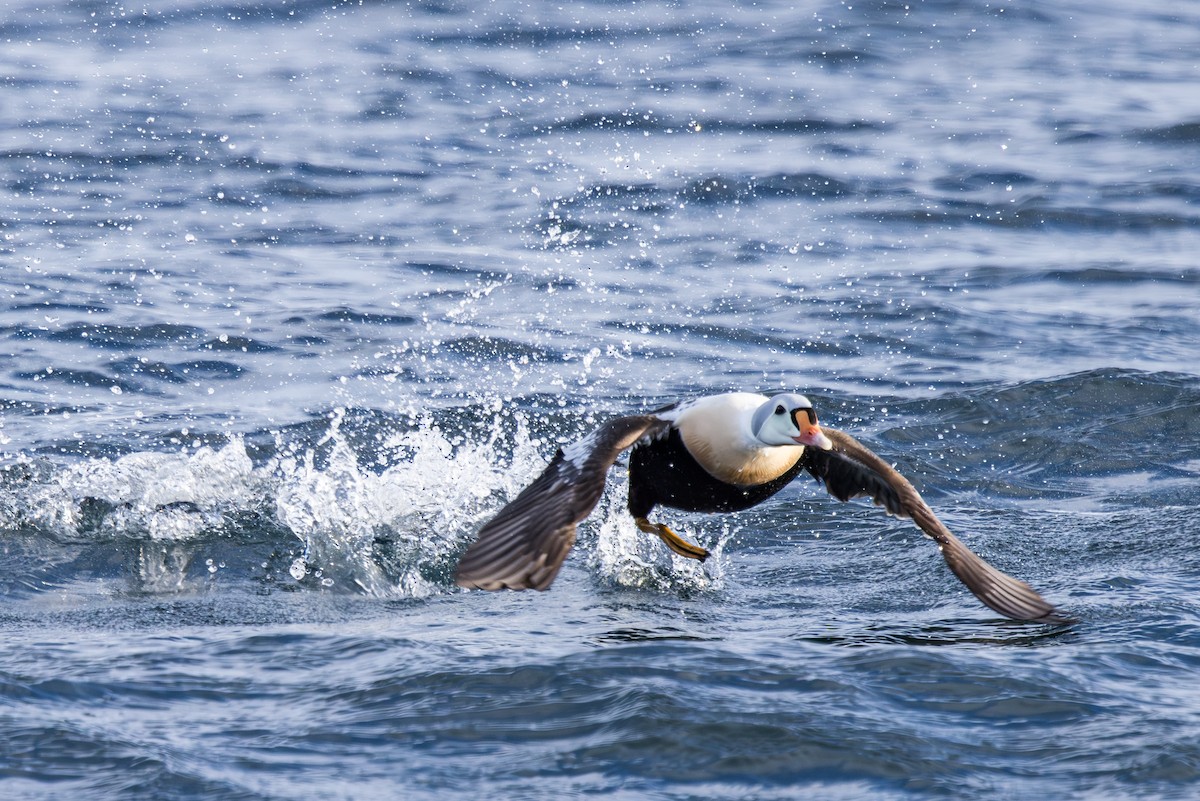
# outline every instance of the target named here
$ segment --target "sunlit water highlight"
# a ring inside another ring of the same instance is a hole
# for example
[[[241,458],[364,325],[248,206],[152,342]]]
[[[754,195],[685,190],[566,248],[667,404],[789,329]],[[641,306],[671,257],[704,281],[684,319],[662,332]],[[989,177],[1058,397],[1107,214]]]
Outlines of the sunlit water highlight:
[[[9,348],[0,381],[0,743],[0,796],[27,799],[757,798],[1194,798],[1200,783],[1200,558],[1195,545],[1200,503],[1200,95],[1196,91],[1200,17],[1189,4],[761,3],[732,10],[715,4],[301,3],[15,3],[0,11],[5,99],[0,236],[0,336]],[[552,453],[608,416],[706,392],[803,390],[828,424],[854,433],[910,477],[948,525],[976,550],[1080,617],[1072,628],[999,621],[958,584],[916,529],[863,504],[840,505],[807,479],[739,516],[663,515],[715,554],[703,565],[678,558],[638,531],[625,513],[621,464],[550,593],[472,594],[453,587],[453,565],[480,525],[539,472]]]

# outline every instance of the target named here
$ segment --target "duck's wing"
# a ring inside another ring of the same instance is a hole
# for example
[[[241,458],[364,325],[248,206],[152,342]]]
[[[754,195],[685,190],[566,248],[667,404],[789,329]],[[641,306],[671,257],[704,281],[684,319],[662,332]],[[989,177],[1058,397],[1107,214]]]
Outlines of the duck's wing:
[[[844,502],[857,497],[868,497],[892,515],[911,518],[922,531],[936,542],[949,568],[980,601],[993,610],[1012,619],[1053,623],[1072,622],[1025,582],[999,571],[973,552],[941,522],[909,481],[864,445],[845,432],[823,427],[823,431],[833,443],[833,450],[825,451],[810,446],[804,451],[805,469],[825,485],[829,494]]]
[[[456,581],[459,586],[489,590],[510,589],[549,589],[575,540],[576,524],[588,516],[602,494],[608,470],[621,453],[642,438],[663,433],[671,423],[653,414],[620,417],[608,422],[581,440],[559,451],[541,475],[481,529],[476,540],[461,557],[456,572]]]

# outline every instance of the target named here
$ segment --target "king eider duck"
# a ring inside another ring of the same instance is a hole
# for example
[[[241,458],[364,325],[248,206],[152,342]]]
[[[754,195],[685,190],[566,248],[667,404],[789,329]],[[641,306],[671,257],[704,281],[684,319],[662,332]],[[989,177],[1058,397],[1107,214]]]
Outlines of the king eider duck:
[[[909,481],[848,433],[818,426],[815,408],[805,396],[787,392],[770,398],[752,393],[726,393],[678,403],[648,413],[617,417],[557,453],[541,475],[479,530],[477,539],[465,552],[457,565],[456,582],[462,587],[492,590],[549,589],[575,540],[576,525],[589,515],[602,493],[608,471],[622,452],[630,449],[628,507],[640,531],[657,535],[674,552],[703,562],[710,553],[648,516],[659,505],[692,512],[735,512],[760,504],[807,470],[839,501],[868,496],[890,515],[909,518],[937,544],[951,571],[982,603],[1002,615],[1019,620],[1059,623],[1070,621],[1026,583],[1002,573],[974,553],[939,520]]]

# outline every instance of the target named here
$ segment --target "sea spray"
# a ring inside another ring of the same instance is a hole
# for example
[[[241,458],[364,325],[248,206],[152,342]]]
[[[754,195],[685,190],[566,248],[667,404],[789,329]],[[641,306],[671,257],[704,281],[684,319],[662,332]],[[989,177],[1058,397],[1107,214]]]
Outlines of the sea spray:
[[[425,597],[454,591],[453,573],[457,558],[483,524],[543,471],[554,443],[532,436],[524,414],[489,409],[490,422],[465,434],[453,421],[429,415],[409,420],[404,427],[364,438],[349,430],[353,412],[339,407],[328,415],[325,431],[306,437],[292,430],[269,432],[273,446],[263,448],[261,435],[235,436],[224,443],[180,451],[139,451],[114,458],[90,457],[66,465],[29,460],[7,467],[0,477],[0,508],[5,509],[10,544],[20,539],[44,566],[77,563],[78,555],[55,553],[66,546],[85,554],[91,574],[126,578],[126,587],[140,593],[186,592],[252,574],[267,585],[384,597]],[[670,592],[706,590],[721,584],[721,542],[706,541],[715,554],[704,564],[672,556],[656,539],[636,531],[624,506],[628,481],[618,465],[595,512],[580,525],[580,541],[570,559],[585,565],[603,581]]]

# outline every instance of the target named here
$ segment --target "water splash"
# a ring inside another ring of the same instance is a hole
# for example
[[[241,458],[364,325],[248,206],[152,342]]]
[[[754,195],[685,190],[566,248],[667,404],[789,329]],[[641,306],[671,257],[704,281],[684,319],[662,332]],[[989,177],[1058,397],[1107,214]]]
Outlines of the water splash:
[[[658,538],[638,530],[626,508],[627,482],[611,481],[592,518],[599,521],[597,541],[589,560],[593,569],[606,579],[619,586],[650,589],[665,592],[705,592],[724,587],[723,547],[730,534],[727,528],[714,543],[701,542],[710,549],[710,557],[703,563],[674,554]]]
[[[40,578],[0,574],[0,579],[21,586],[62,586],[80,575],[113,574],[129,579],[135,592],[168,593],[248,579],[283,586],[384,597],[418,598],[452,591],[455,560],[483,523],[545,469],[544,442],[531,435],[524,416],[501,419],[497,410],[486,439],[454,433],[455,427],[427,417],[391,434],[380,424],[351,432],[347,409],[331,412],[323,433],[302,443],[297,432],[274,432],[275,447],[255,458],[243,437],[185,452],[136,452],[116,458],[88,458],[65,466],[25,459],[0,471],[0,543],[24,544],[34,568],[7,566],[10,571],[33,569]],[[624,506],[627,486],[618,469],[592,517],[581,526],[581,541],[571,559],[584,561],[604,582],[669,592],[707,591],[722,586],[722,534],[706,564],[676,557],[657,540],[637,531]]]
[[[74,577],[65,571],[122,570],[139,592],[173,592],[247,573],[271,583],[389,597],[422,597],[451,590],[454,560],[482,522],[545,466],[540,440],[531,437],[523,417],[512,418],[516,430],[506,436],[498,419],[483,442],[447,433],[433,418],[419,421],[412,430],[389,434],[378,426],[362,445],[344,429],[347,412],[340,408],[330,415],[326,432],[309,446],[296,442],[296,434],[275,432],[275,450],[255,462],[243,437],[188,452],[137,452],[116,458],[88,458],[64,466],[24,457],[0,470],[0,543],[26,550],[38,581],[14,574],[3,578],[18,586],[60,586]],[[243,570],[225,570],[228,552],[238,553]],[[79,552],[90,552],[87,566],[78,564]]]
[[[365,468],[340,432],[345,412],[339,409],[333,416],[326,440],[332,445],[324,467],[317,466],[313,449],[298,457],[281,459],[278,465],[279,484],[275,496],[276,519],[304,543],[304,554],[291,564],[292,577],[302,580],[311,575],[325,587],[348,581],[370,595],[422,597],[445,589],[455,556],[494,505],[487,503],[494,494],[511,494],[516,490],[514,476],[530,474],[541,459],[520,418],[512,452],[503,456],[498,434],[483,444],[452,444],[446,433],[430,421],[416,430],[388,437],[381,443],[381,458],[391,466],[377,474]]]
[[[254,467],[241,438],[235,438],[220,449],[204,446],[190,454],[150,452],[138,452],[115,459],[89,459],[57,470],[48,465],[24,462],[10,468],[2,489],[10,527],[32,529],[69,541],[121,538],[136,538],[160,541],[188,541],[212,531],[222,531],[237,512],[258,508],[269,478]]]

